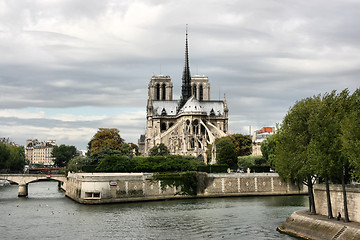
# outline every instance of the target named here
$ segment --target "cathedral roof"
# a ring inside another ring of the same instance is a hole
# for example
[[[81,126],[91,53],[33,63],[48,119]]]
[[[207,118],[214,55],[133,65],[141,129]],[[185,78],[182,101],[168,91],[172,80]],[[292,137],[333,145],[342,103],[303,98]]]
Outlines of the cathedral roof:
[[[178,113],[177,113],[178,101],[172,100],[174,101],[152,101],[154,115],[155,114],[159,116],[164,115],[171,116],[175,116],[178,114],[187,113],[201,114],[205,114],[209,116],[217,116],[225,114],[225,110],[224,101],[198,101],[195,97],[191,97],[180,110]]]
[[[202,114],[206,114],[206,113],[201,103],[193,96],[191,97],[190,97],[181,109],[180,108],[179,114],[184,113],[191,113]]]
[[[167,116],[174,116],[178,113],[177,112],[178,101],[154,101],[152,102],[153,106],[153,110],[156,115],[164,115],[164,110]]]

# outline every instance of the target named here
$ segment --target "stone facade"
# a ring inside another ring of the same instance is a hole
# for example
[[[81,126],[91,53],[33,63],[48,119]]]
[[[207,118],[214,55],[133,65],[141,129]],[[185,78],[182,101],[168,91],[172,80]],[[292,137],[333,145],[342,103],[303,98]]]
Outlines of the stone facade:
[[[223,101],[214,101],[210,100],[210,86],[208,77],[204,76],[191,76],[190,73],[188,57],[188,41],[186,36],[185,65],[182,80],[182,95],[180,100],[173,100],[173,86],[170,76],[152,76],[148,86],[147,114],[145,138],[143,141],[139,141],[139,145],[144,145],[144,149],[142,155],[148,155],[151,148],[161,143],[165,144],[168,148],[171,154],[184,155],[191,155],[205,161],[207,160],[206,151],[208,145],[213,143],[215,138],[226,136],[228,129],[228,109],[225,97]],[[214,158],[211,163],[215,163]]]

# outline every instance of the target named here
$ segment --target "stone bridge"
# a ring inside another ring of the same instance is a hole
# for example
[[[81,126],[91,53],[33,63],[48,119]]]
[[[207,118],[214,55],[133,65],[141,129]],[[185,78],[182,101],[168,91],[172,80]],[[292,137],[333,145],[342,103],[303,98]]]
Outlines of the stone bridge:
[[[0,180],[6,180],[12,183],[15,183],[19,185],[19,189],[18,196],[21,197],[26,197],[28,194],[28,184],[32,182],[43,181],[57,181],[61,184],[61,188],[65,190],[66,189],[66,185],[67,179],[65,175],[61,174],[0,174]]]

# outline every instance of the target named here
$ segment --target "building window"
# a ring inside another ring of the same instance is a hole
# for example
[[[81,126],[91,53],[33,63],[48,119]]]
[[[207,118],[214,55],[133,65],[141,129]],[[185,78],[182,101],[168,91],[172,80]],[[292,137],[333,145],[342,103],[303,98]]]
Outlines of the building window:
[[[197,97],[197,87],[194,83],[193,88],[193,95],[196,99]]]
[[[100,199],[101,197],[101,193],[99,192],[85,192],[85,199]]]
[[[200,89],[199,93],[200,97],[199,95],[199,101],[202,101],[203,99],[203,87],[204,86],[200,85]]]
[[[164,83],[162,86],[162,100],[166,100],[166,86]]]
[[[161,131],[165,131],[166,129],[166,123],[162,123],[161,126]]]
[[[160,84],[156,84],[156,100],[160,100]]]

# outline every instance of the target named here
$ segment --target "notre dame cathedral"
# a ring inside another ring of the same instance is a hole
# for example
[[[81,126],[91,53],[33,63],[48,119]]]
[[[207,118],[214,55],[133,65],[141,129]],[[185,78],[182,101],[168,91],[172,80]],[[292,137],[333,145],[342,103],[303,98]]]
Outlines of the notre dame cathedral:
[[[190,75],[188,52],[188,35],[186,31],[185,58],[185,64],[182,77],[182,94],[180,100],[173,100],[173,86],[170,76],[152,76],[148,88],[147,114],[146,131],[145,135],[142,135],[139,141],[139,147],[143,155],[147,156],[151,148],[161,143],[165,144],[168,148],[171,154],[182,155],[190,155],[195,156],[202,160],[210,162],[206,155],[207,145],[213,143],[216,138],[226,136],[228,129],[228,109],[225,97],[224,101],[210,100],[210,86],[208,77],[195,75],[194,77]],[[214,164],[214,158],[210,161]]]

